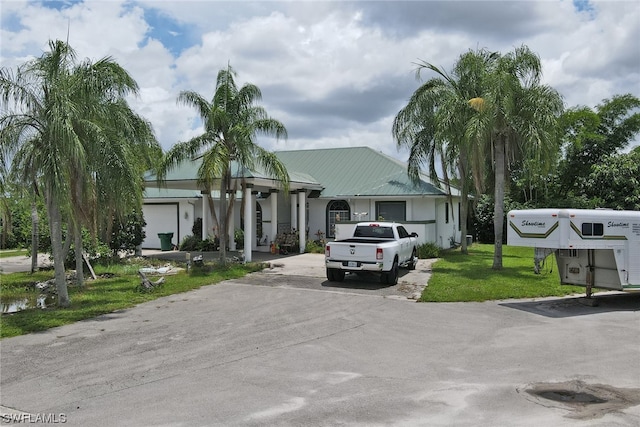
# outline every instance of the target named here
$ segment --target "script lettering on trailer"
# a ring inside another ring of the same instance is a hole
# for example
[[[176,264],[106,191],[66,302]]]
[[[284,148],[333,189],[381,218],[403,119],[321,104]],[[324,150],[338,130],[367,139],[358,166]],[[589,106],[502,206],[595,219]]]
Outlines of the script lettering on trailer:
[[[536,221],[522,220],[521,226],[524,227],[547,228],[546,227],[546,222]]]
[[[610,221],[607,223],[607,227],[610,228],[629,228],[629,223],[627,222],[620,222]]]

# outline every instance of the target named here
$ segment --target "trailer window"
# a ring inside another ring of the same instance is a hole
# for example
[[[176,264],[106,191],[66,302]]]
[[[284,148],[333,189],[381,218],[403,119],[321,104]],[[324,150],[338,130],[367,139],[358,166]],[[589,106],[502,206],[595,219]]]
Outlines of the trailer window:
[[[582,226],[582,235],[585,236],[603,236],[604,234],[604,228],[603,223],[583,223]]]

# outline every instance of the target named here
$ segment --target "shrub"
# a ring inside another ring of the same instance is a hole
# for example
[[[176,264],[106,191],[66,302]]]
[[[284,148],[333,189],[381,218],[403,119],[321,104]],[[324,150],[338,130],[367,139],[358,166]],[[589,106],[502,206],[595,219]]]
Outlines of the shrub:
[[[192,234],[195,236],[202,236],[203,226],[202,218],[197,217],[195,220],[192,227]]]
[[[146,236],[144,229],[146,225],[142,212],[138,212],[134,211],[124,218],[120,219],[114,218],[110,247],[116,255],[119,250],[123,250],[128,252],[133,253],[138,245],[141,245]]]
[[[97,263],[105,265],[115,262],[119,262],[119,257],[114,255],[110,247],[96,238],[92,238],[87,230],[84,228],[82,232],[83,236],[83,250],[92,263]],[[69,268],[75,268],[75,247],[72,245],[67,253],[65,260],[65,265]]]
[[[318,241],[312,241],[308,240],[306,243],[305,250],[306,253],[320,253],[320,254],[324,253],[325,249],[324,245],[320,245]]]
[[[189,252],[194,251],[198,251],[201,240],[200,238],[193,235],[187,235],[189,236],[185,236],[179,246],[179,250],[181,251],[185,251]]]
[[[242,229],[238,228],[237,227],[234,231],[234,239],[236,244],[236,248],[239,250],[244,248],[244,233]]]
[[[417,247],[418,257],[419,259],[438,258],[440,254],[440,249],[435,243],[426,243],[422,244]]]
[[[207,238],[207,239],[200,242],[199,250],[205,252],[217,251],[219,247],[219,240],[216,236],[214,239]]]

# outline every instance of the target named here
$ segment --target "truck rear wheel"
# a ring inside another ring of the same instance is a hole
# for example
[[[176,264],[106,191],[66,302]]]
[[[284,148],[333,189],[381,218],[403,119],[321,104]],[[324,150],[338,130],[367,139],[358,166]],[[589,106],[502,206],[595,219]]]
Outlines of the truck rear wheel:
[[[328,280],[330,281],[334,281],[334,269],[327,268],[326,271],[326,275]]]
[[[391,269],[387,272],[383,272],[381,275],[381,282],[385,284],[392,285],[396,285],[398,281],[398,269],[399,271],[398,263],[397,259],[395,259]]]
[[[341,282],[343,281],[345,276],[345,272],[341,270],[329,268],[327,268],[326,271],[327,279],[330,281]]]

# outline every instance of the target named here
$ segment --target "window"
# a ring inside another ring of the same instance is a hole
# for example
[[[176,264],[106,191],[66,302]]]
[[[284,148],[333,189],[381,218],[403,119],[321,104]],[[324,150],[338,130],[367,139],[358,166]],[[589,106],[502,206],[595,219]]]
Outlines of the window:
[[[397,228],[398,232],[399,238],[404,238],[409,237],[409,234],[404,227],[400,226]]]
[[[583,223],[582,226],[582,235],[585,236],[603,236],[604,232],[604,228],[602,223]]]
[[[380,238],[390,239],[394,239],[393,230],[391,227],[381,227],[377,225],[364,225],[362,226],[357,226],[354,232],[354,237]]]
[[[327,229],[326,236],[329,238],[335,238],[335,226],[336,222],[349,221],[351,216],[350,211],[350,206],[346,201],[342,200],[335,200],[328,203],[327,208]]]
[[[380,201],[376,203],[376,220],[393,221],[406,221],[406,202],[402,201]]]
[[[263,237],[263,229],[262,214],[262,210],[261,206],[257,201],[256,203],[256,235],[258,240],[258,244],[259,246],[262,242],[261,241]]]

